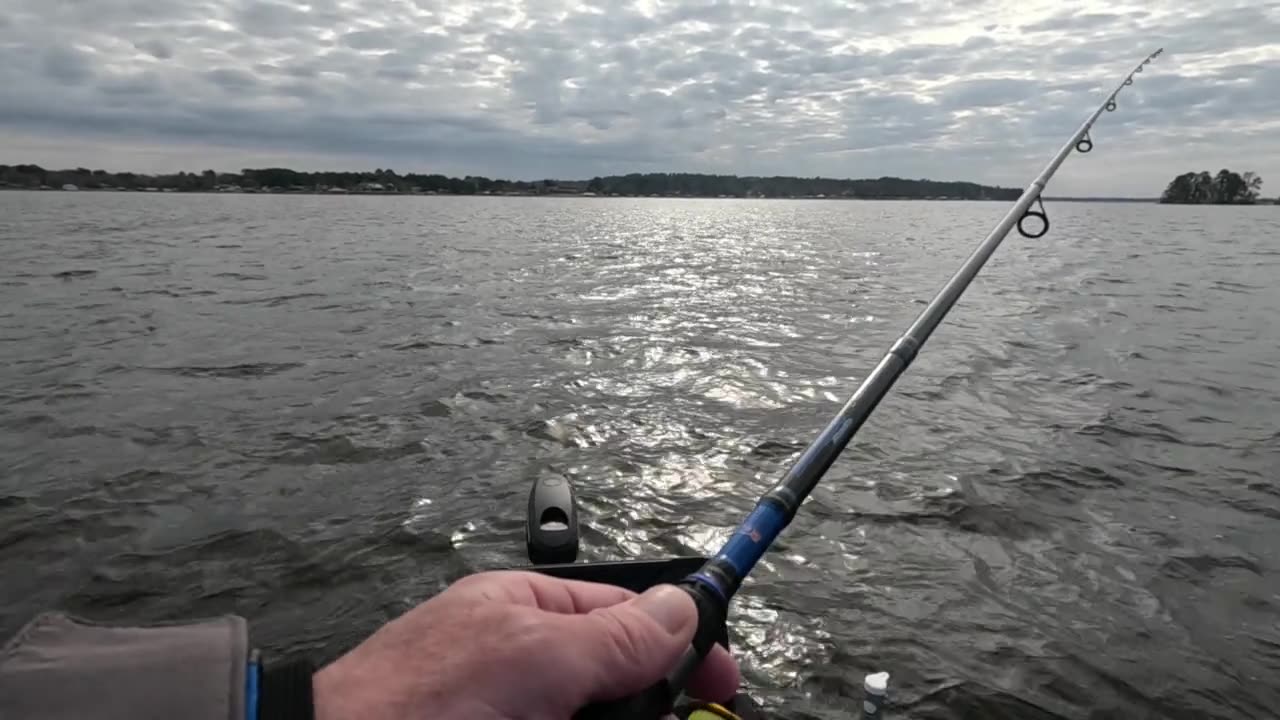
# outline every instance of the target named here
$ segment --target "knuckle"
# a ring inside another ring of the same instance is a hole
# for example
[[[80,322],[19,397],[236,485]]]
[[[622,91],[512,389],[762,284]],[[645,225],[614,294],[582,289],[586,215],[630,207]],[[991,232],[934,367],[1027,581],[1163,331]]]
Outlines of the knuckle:
[[[603,612],[597,614],[603,627],[604,634],[610,641],[611,654],[616,662],[623,666],[633,666],[641,663],[649,656],[652,644],[647,634],[643,632],[638,623],[627,622],[617,613]]]

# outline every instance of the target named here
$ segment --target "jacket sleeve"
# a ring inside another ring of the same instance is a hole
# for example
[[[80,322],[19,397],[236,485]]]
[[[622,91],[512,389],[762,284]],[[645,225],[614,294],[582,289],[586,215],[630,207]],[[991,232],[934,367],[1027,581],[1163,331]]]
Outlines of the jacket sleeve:
[[[59,613],[42,614],[25,627],[0,652],[0,718],[29,718],[33,720],[67,720],[93,717],[102,720],[132,720],[166,717],[188,720],[245,720],[248,631],[245,620],[232,615],[199,621],[141,627],[117,627],[94,624]]]

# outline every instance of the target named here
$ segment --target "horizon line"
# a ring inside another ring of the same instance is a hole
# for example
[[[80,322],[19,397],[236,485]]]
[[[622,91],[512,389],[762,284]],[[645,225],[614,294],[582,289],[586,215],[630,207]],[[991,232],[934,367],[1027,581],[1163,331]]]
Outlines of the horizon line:
[[[715,177],[758,178],[764,179],[781,178],[807,180],[824,180],[847,181],[895,179],[917,182],[964,183],[1006,190],[1019,187],[989,184],[967,179],[938,179],[926,177],[915,178],[902,175],[887,175],[855,177],[851,176],[780,174],[744,174],[725,172],[679,171],[664,170],[599,173],[586,177],[573,178],[542,176],[531,179],[470,174],[456,175],[435,171],[397,171],[392,168],[300,170],[283,165],[263,165],[255,167],[244,167],[233,170],[221,170],[209,167],[202,167],[194,172],[184,169],[164,171],[141,172],[129,170],[111,170],[100,167],[93,168],[85,166],[65,167],[54,167],[35,162],[0,162],[0,167],[16,167],[22,165],[32,165],[51,172],[74,172],[84,169],[94,172],[101,170],[110,174],[159,175],[175,175],[182,173],[198,175],[208,170],[221,174],[242,174],[244,170],[266,170],[277,169],[310,174],[333,173],[375,174],[379,170],[386,170],[398,177],[409,175],[441,175],[460,179],[475,178],[530,183],[546,180],[569,182],[585,182],[594,178],[625,177],[632,175],[681,175]]]

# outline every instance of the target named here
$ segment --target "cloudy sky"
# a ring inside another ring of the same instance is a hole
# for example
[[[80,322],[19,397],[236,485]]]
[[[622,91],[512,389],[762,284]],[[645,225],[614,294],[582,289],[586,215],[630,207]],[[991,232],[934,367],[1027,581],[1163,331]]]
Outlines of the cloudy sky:
[[[152,171],[280,165],[306,169],[371,169],[375,167],[530,179],[653,171],[958,178],[1022,187],[1105,93],[1145,54],[1163,45],[1165,53],[1121,96],[1119,112],[1102,116],[1094,154],[1069,161],[1049,190],[1059,194],[1156,194],[1173,174],[1192,169],[1254,169],[1270,180],[1265,194],[1280,195],[1280,0],[1181,1],[904,0],[533,0],[0,0],[0,161]]]

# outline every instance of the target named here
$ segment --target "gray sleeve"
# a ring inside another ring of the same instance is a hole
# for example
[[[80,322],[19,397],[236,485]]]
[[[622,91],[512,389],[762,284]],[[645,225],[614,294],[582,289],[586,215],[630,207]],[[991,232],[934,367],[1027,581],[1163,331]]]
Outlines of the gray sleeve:
[[[53,612],[39,616],[17,634],[0,652],[0,718],[51,720],[94,718],[102,720],[139,720],[145,718],[182,718],[186,720],[244,720],[246,669],[249,652],[246,621],[234,615],[185,623],[138,627],[101,626]]]

